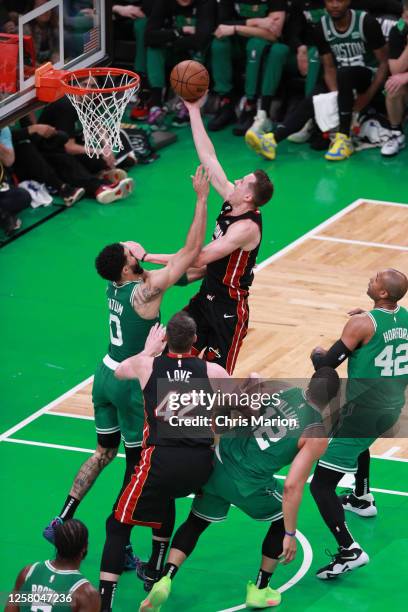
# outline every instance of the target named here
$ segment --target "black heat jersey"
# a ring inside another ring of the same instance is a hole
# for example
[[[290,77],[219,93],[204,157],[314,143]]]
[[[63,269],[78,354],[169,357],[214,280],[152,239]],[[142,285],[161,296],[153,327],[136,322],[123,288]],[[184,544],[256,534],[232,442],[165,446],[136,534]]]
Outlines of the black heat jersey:
[[[175,354],[170,352],[154,359],[152,373],[143,391],[145,416],[145,423],[143,433],[143,448],[151,446],[210,446],[213,442],[211,430],[211,412],[206,410],[205,406],[192,403],[186,406],[181,404],[179,400],[181,394],[188,399],[192,391],[209,393],[213,392],[208,378],[206,362],[189,354]],[[202,419],[199,425],[182,425],[182,419],[191,418],[197,416],[208,417],[207,427]]]
[[[200,292],[205,294],[214,295],[219,299],[233,300],[238,301],[244,299],[248,296],[250,287],[253,281],[254,274],[253,271],[255,266],[261,240],[255,249],[247,251],[238,248],[229,255],[213,262],[207,264],[207,270],[206,275],[201,285]],[[238,216],[233,216],[229,214],[232,209],[231,205],[226,201],[222,207],[221,212],[217,219],[215,229],[213,235],[213,241],[225,235],[232,224],[245,219],[250,219],[256,223],[260,230],[262,239],[262,218],[259,210],[249,211]]]

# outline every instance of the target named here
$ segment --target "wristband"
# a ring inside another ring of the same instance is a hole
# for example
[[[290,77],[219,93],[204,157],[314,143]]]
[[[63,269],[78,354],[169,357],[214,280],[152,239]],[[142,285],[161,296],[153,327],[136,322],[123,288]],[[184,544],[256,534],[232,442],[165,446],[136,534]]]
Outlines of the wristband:
[[[289,532],[285,530],[285,535],[291,537],[295,537],[296,535],[296,530],[293,532]]]
[[[148,254],[149,253],[145,252],[142,257],[140,261],[143,262],[144,262],[146,257]]]

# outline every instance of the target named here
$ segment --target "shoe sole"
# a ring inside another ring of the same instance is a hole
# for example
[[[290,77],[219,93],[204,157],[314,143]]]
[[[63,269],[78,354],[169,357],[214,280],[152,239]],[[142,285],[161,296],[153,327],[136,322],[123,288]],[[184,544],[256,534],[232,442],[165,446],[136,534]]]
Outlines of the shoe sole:
[[[368,564],[370,559],[367,553],[363,552],[359,559],[355,561],[351,561],[347,563],[342,571],[338,573],[334,573],[328,571],[323,575],[316,574],[317,578],[324,580],[331,580],[335,579],[344,574],[355,569],[362,567]]]
[[[406,147],[406,144],[400,146],[398,150],[394,153],[390,154],[382,153],[381,151],[381,154],[382,156],[387,158],[396,156],[397,155]]]
[[[375,506],[371,506],[367,508],[363,509],[354,507],[350,504],[342,504],[344,510],[352,512],[360,516],[365,517],[376,517],[378,512],[376,507]]]
[[[251,130],[248,130],[245,134],[245,141],[248,147],[258,154],[261,154],[261,142],[257,134]]]
[[[98,203],[105,205],[113,203],[113,202],[126,197],[132,193],[134,185],[134,181],[130,177],[122,180],[116,188],[108,191],[103,191],[97,198]]]
[[[111,182],[112,183],[119,182],[127,178],[127,172],[119,168],[116,169],[112,169],[108,171],[107,171],[103,174],[103,178]]]
[[[281,600],[274,602],[276,601],[269,600],[265,605],[261,605],[256,603],[246,602],[246,608],[253,609],[265,609],[269,607],[274,607],[278,606],[281,602]]]
[[[85,189],[81,188],[80,188],[77,193],[75,197],[70,198],[66,200],[64,198],[64,205],[67,207],[71,207],[82,198],[85,194]]]

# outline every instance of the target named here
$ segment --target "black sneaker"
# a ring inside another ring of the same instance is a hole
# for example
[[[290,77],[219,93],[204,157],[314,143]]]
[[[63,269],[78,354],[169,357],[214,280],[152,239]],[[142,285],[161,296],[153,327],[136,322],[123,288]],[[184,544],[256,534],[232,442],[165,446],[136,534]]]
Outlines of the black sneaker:
[[[235,122],[236,116],[233,103],[230,98],[225,97],[221,99],[219,108],[215,115],[209,122],[207,127],[209,131],[217,131],[222,129],[228,125]]]
[[[60,195],[63,199],[64,203],[66,207],[71,207],[85,195],[85,189],[81,187],[75,187],[64,183],[60,191]]]
[[[377,515],[377,509],[375,501],[373,495],[369,493],[359,497],[355,495],[354,491],[349,491],[339,496],[340,500],[344,509],[345,510],[353,512],[363,517],[373,517]]]
[[[160,571],[150,570],[148,566],[147,562],[145,562],[138,560],[136,567],[136,573],[138,577],[144,584],[144,589],[146,592],[150,592],[154,585],[160,578]]]
[[[233,127],[232,133],[237,136],[244,136],[246,132],[250,129],[253,123],[256,112],[256,107],[251,107],[245,106],[240,115],[237,124]]]
[[[16,216],[11,214],[4,210],[0,210],[0,224],[6,236],[10,236],[22,226],[22,220]]]
[[[326,552],[332,559],[331,563],[323,567],[316,572],[316,576],[320,579],[325,580],[335,579],[342,574],[365,565],[369,563],[369,556],[362,550],[357,542],[354,542],[349,548],[339,547],[338,553],[334,555],[327,551]]]

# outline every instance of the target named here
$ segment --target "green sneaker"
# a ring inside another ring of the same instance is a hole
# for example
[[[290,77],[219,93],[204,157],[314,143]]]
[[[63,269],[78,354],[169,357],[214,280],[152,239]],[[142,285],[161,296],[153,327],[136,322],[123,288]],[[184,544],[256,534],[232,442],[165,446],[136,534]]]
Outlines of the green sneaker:
[[[155,583],[147,598],[140,603],[139,612],[160,612],[162,604],[166,602],[170,594],[171,590],[171,579],[167,576],[163,576],[159,581]]]
[[[249,581],[247,587],[246,607],[251,608],[260,609],[279,605],[281,601],[281,595],[278,591],[274,590],[268,586],[268,587],[261,589],[258,588],[253,582]]]

